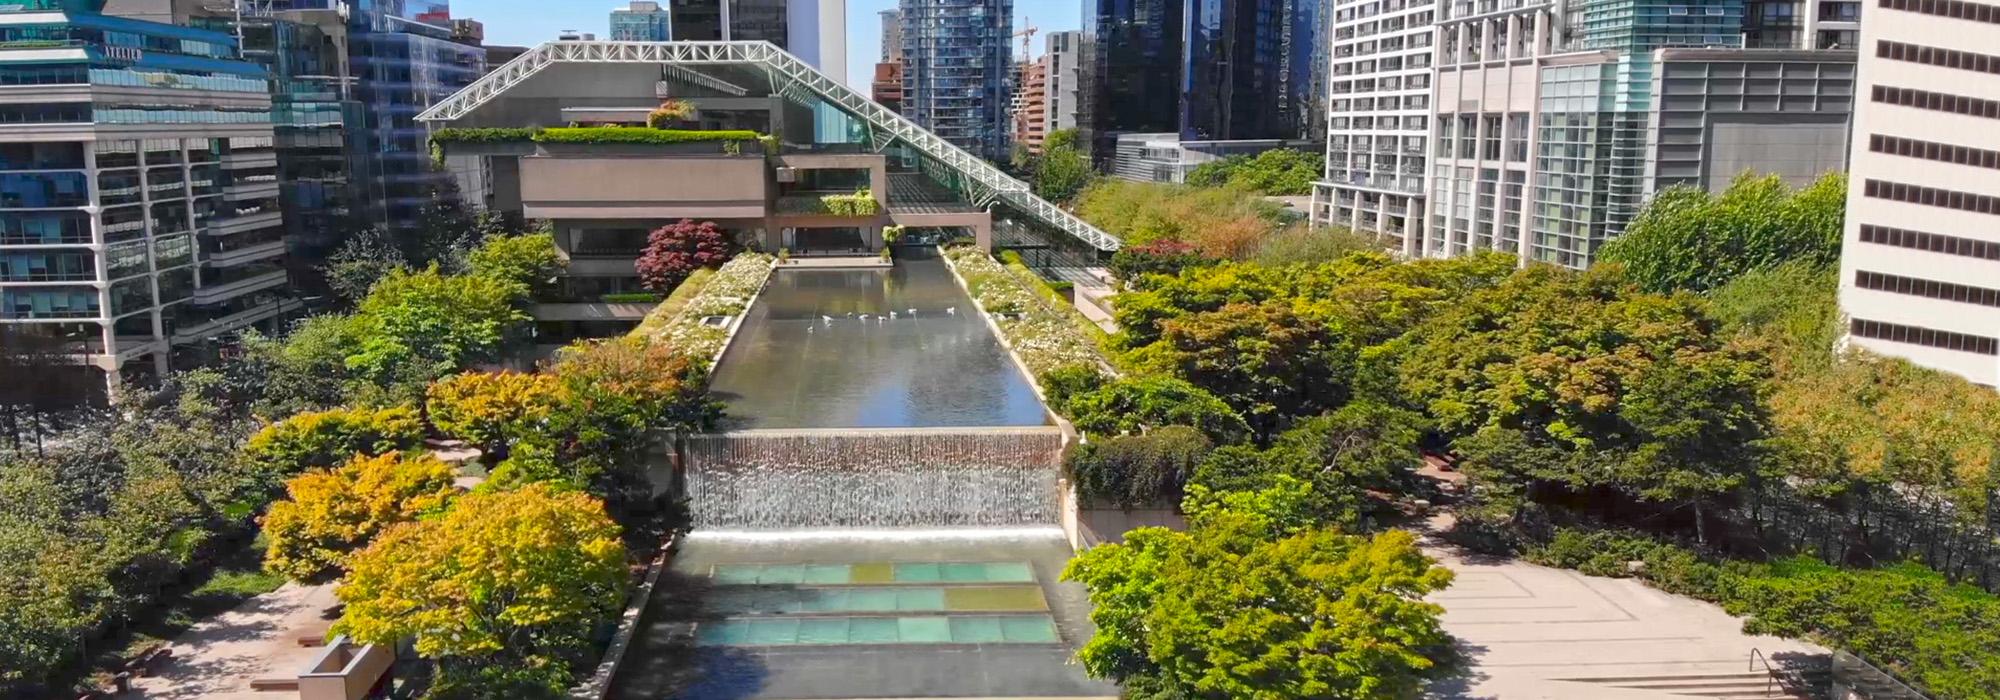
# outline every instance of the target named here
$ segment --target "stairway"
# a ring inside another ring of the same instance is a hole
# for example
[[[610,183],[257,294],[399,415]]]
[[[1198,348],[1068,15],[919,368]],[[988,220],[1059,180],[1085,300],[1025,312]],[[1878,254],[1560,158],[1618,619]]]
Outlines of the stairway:
[[[1717,673],[1562,679],[1571,682],[1590,683],[1632,690],[1646,690],[1677,696],[1723,700],[1822,700],[1830,673],[1824,669],[1793,672],[1791,677],[1773,680],[1770,674],[1762,670],[1736,673]]]

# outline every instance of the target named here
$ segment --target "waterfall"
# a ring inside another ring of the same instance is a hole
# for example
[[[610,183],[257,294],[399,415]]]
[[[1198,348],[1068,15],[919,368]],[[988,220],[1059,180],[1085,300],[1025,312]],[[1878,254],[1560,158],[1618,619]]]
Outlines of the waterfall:
[[[686,488],[696,529],[775,530],[845,528],[1000,527],[1053,524],[1059,521],[1057,479],[1064,436],[1054,427],[857,430],[760,430],[690,436],[685,443]]]

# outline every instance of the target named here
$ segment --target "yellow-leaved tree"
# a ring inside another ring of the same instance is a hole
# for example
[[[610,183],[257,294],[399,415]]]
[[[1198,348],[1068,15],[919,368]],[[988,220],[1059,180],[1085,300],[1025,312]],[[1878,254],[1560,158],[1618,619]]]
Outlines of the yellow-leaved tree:
[[[442,517],[395,525],[349,560],[349,572],[336,593],[346,608],[334,631],[365,643],[391,644],[411,639],[418,653],[438,664],[439,691],[451,696],[516,697],[556,697],[569,682],[568,669],[587,648],[593,627],[617,614],[627,582],[625,552],[616,526],[600,501],[587,494],[538,483],[515,490],[472,494],[459,498]]]
[[[265,569],[296,581],[316,584],[340,576],[350,555],[389,526],[441,511],[456,492],[452,467],[429,455],[391,452],[380,456],[359,456],[337,469],[313,471],[296,477],[285,484],[289,499],[274,503],[262,521],[268,544]]]
[[[357,455],[378,455],[393,451],[410,449],[420,444],[424,434],[422,421],[413,407],[399,406],[384,408],[338,408],[325,411],[302,413],[264,427],[246,442],[243,449],[245,457],[265,471],[281,478],[316,468],[327,468],[344,464]]]
[[[552,375],[515,372],[466,372],[432,383],[428,390],[427,411],[434,426],[442,433],[466,440],[498,459],[504,459],[514,443],[540,430],[560,403],[560,382]]]

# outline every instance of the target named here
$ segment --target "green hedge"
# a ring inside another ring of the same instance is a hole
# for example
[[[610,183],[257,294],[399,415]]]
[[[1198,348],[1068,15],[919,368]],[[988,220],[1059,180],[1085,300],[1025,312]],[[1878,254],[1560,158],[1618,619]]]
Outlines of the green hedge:
[[[701,142],[731,142],[760,141],[765,135],[749,130],[682,130],[627,127],[563,127],[545,129],[534,135],[532,140],[542,143],[623,144],[667,144]]]
[[[1720,604],[1730,613],[1745,618],[1744,632],[1807,639],[1861,656],[1942,700],[2000,700],[2000,656],[1990,652],[2000,646],[2000,597],[1968,585],[1952,584],[1939,573],[1913,563],[1874,569],[1841,569],[1810,558],[1787,559],[1769,563],[1706,560],[1689,549],[1627,532],[1561,530],[1545,545],[1526,552],[1530,561],[1604,576],[1637,577],[1658,588]],[[1629,570],[1630,560],[1645,563],[1638,571]]]
[[[614,304],[647,303],[656,303],[662,301],[662,295],[654,293],[638,292],[636,293],[615,293],[602,295],[600,299],[603,303]]]
[[[527,128],[445,128],[433,132],[430,138],[433,144],[451,144],[458,143],[473,144],[518,143],[532,141],[540,129],[535,127]]]

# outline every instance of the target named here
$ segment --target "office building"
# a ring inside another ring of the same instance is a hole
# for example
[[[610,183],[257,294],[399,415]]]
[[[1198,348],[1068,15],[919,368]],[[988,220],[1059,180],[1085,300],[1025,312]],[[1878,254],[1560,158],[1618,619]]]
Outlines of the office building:
[[[1044,133],[1062,130],[1077,130],[1082,127],[1083,105],[1085,90],[1084,80],[1088,77],[1083,44],[1084,34],[1079,31],[1061,31],[1047,34],[1044,76],[1046,101]]]
[[[1086,17],[1090,88],[1084,92],[1088,101],[1080,106],[1094,158],[1109,163],[1119,134],[1179,133],[1179,125],[1184,12],[1182,0],[1095,0],[1093,16]]]
[[[1015,143],[1024,146],[1032,153],[1041,153],[1047,125],[1047,101],[1045,76],[1047,68],[1046,56],[1040,59],[1020,62],[1017,66],[1017,89],[1010,110],[1013,122],[1012,138]]]
[[[883,10],[878,13],[881,25],[880,36],[880,62],[897,62],[901,60],[902,48],[901,13],[896,9]]]
[[[109,389],[127,374],[160,376],[173,367],[174,350],[277,317],[287,308],[284,230],[268,73],[262,66],[242,60],[237,39],[230,34],[101,14],[103,3],[90,0],[25,0],[0,9],[0,37],[16,46],[0,55],[0,83],[15,96],[0,114],[0,325],[52,345],[76,367],[76,377]]]
[[[1720,190],[1744,170],[1776,174],[1797,185],[1845,166],[1845,131],[1852,101],[1854,53],[1783,48],[1743,49],[1742,5],[1730,0],[1671,5],[1615,0],[1477,2],[1455,0],[1436,5],[1430,69],[1383,76],[1380,38],[1364,59],[1363,22],[1351,36],[1344,21],[1336,34],[1326,179],[1315,188],[1314,220],[1378,235],[1386,247],[1411,256],[1443,257],[1494,249],[1535,261],[1579,268],[1590,265],[1601,245],[1618,235],[1653,193],[1676,184]],[[1426,113],[1396,112],[1430,100]],[[1412,81],[1431,86],[1427,97],[1408,87]],[[1385,80],[1406,92],[1386,95]],[[1353,77],[1372,64],[1377,75]]]
[[[1433,40],[1438,3],[1432,0],[1362,0],[1337,3],[1334,13],[1334,30],[1327,41],[1331,51],[1325,143],[1327,162],[1324,180],[1316,185],[1313,216],[1318,221],[1381,235],[1386,248],[1408,250],[1405,231],[1420,230],[1424,215],[1423,182],[1427,167],[1429,135],[1432,127]]]
[[[678,41],[769,41],[818,69],[834,72],[844,83],[846,60],[846,0],[675,0],[669,6],[672,39]]]
[[[492,157],[507,196],[496,208],[550,221],[569,264],[556,289],[531,308],[541,342],[627,333],[654,305],[620,303],[605,296],[641,291],[634,265],[650,230],[681,219],[714,222],[736,240],[796,256],[872,256],[883,248],[882,228],[901,225],[911,235],[941,240],[963,236],[989,247],[1038,236],[1044,249],[1057,242],[1101,250],[1117,247],[1106,234],[1038,197],[984,160],[960,158],[954,147],[929,132],[907,129],[902,120],[797,59],[762,42],[734,42],[717,46],[595,44],[555,51],[542,46],[547,63],[529,75],[496,74],[488,89],[463,91],[429,110],[423,118],[439,127],[518,127],[575,122],[641,124],[664,90],[695,105],[706,128],[749,130],[771,135],[770,151],[758,143],[699,142],[651,146],[545,143],[522,137],[518,142],[447,142],[440,145],[447,157]],[[886,137],[875,150],[857,151],[817,139],[820,107],[835,109]],[[867,214],[834,213],[821,197],[866,188],[879,206]]]
[[[1748,48],[1857,49],[1861,0],[1747,0],[1744,10],[1743,47]]]
[[[903,41],[904,100],[902,114],[964,150],[997,161],[1008,157],[1011,134],[1009,108],[1013,95],[1013,64],[1010,45],[1013,13],[1013,0],[900,0]]]
[[[1860,70],[1839,294],[1851,344],[1957,374],[1989,387],[2000,383],[2000,4],[1961,1],[1880,0],[1869,6],[1860,37]]]
[[[635,0],[625,9],[614,10],[610,13],[609,36],[612,41],[665,41],[671,39],[669,13],[658,2]]]
[[[400,2],[361,2],[348,5],[349,21],[348,52],[354,84],[351,96],[362,105],[362,124],[350,131],[350,147],[357,156],[353,182],[360,195],[357,211],[363,225],[394,229],[415,226],[422,208],[450,186],[452,176],[432,166],[427,129],[413,120],[424,108],[452,94],[480,77],[485,71],[485,50],[454,39],[448,3],[443,0],[404,0]]]
[[[878,103],[892,110],[900,113],[903,100],[903,76],[902,65],[900,61],[876,63],[873,77],[870,87],[871,98]]]
[[[1185,2],[1184,44],[1181,52],[1179,133],[1190,141],[1317,138],[1318,134],[1307,133],[1308,115],[1317,109],[1319,103],[1312,89],[1324,53],[1319,0],[1222,0],[1211,2]]]

